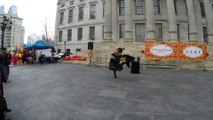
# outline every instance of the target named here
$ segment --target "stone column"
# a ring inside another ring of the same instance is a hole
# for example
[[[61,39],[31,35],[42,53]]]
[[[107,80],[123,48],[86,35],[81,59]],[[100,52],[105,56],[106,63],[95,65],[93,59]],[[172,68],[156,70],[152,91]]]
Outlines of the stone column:
[[[118,42],[118,34],[119,36],[118,31],[118,26],[117,28],[118,24],[118,8],[117,10],[118,6],[118,1],[117,0],[113,0],[112,3],[112,12],[113,10],[112,15],[112,26],[114,26],[112,29],[112,34],[113,32],[112,36],[112,40],[113,38],[114,42]]]
[[[169,22],[169,26],[170,40],[168,41],[177,41],[178,40],[177,35],[177,29],[176,16],[175,9],[173,8],[175,8],[174,4],[174,0],[167,0],[168,15]]]
[[[61,48],[59,46],[59,20],[60,16],[59,12],[60,8],[60,4],[58,2],[57,5],[57,9],[56,16],[55,21],[56,19],[55,24],[55,33],[54,40],[55,38],[56,49],[57,49]]]
[[[152,40],[156,40],[155,24],[154,21],[154,7],[153,0],[146,0],[146,30],[147,34],[146,37],[146,41]]]
[[[196,18],[196,23],[197,27],[196,25],[197,31],[197,35],[198,43],[203,43],[203,32],[202,19],[201,15],[200,2],[197,0],[195,0],[194,3],[195,7],[194,5],[195,10],[194,8],[195,12],[196,16],[195,14]]]
[[[194,1],[192,0],[186,0],[187,7],[189,20],[189,42],[198,42],[197,33],[197,29],[196,18],[195,14]]]
[[[106,12],[105,17],[106,15],[105,20],[104,35],[104,41],[108,42],[112,41],[112,0],[105,0],[106,4],[106,7],[105,14]]]
[[[204,2],[205,11],[206,15],[207,26],[208,32],[208,43],[209,43],[213,44],[213,20],[212,22],[213,18],[213,13],[211,5],[212,5],[209,0],[203,0]]]
[[[133,12],[132,8],[133,4],[133,0],[125,0],[125,40],[126,42],[133,41]]]

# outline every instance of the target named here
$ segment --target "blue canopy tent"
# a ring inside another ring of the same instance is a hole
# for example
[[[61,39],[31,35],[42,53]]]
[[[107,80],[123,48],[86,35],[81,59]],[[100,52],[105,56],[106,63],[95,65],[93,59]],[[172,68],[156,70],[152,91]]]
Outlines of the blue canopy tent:
[[[35,50],[44,49],[50,49],[54,48],[54,47],[47,44],[42,41],[38,41],[36,42],[32,45]]]
[[[31,46],[29,46],[25,44],[22,44],[22,48],[23,46],[24,50],[28,50],[34,48]]]
[[[24,49],[25,50],[31,50],[33,47],[26,44],[22,44],[22,46]],[[16,52],[14,51],[19,51],[21,49],[18,47],[14,48],[10,48],[12,49],[9,51]]]

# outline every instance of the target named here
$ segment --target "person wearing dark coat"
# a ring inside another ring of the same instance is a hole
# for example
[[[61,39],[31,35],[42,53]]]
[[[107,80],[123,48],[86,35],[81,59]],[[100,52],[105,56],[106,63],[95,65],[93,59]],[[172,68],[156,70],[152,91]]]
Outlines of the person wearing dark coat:
[[[7,107],[7,103],[5,98],[4,95],[3,86],[3,82],[5,82],[5,80],[2,69],[1,68],[0,66],[0,120],[11,120],[5,116],[4,113],[5,112],[12,112],[10,111],[12,110]]]
[[[8,81],[9,72],[10,72],[9,68],[11,56],[12,55],[8,53],[7,48],[3,47],[1,50],[0,57],[0,65],[2,68],[4,76],[6,80],[6,83],[9,83],[10,81],[9,79]]]
[[[3,48],[2,49],[0,52],[0,118],[1,118],[0,120],[11,120],[7,118],[6,118],[4,114],[4,112],[11,112],[11,108],[10,110],[7,106],[7,103],[4,95],[3,84],[4,83],[6,83],[8,78],[9,72],[9,63],[10,65],[9,59],[10,59],[8,55],[7,57],[6,50],[7,49]],[[8,68],[4,66],[7,66],[8,64]]]

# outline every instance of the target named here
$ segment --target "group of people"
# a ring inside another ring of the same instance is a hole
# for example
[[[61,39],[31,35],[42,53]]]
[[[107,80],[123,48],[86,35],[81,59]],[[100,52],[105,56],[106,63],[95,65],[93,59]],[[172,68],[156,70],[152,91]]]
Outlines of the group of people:
[[[10,82],[10,80],[8,78],[10,72],[8,71],[10,71],[9,67],[10,63],[11,55],[7,50],[7,48],[3,47],[2,47],[0,51],[0,120],[10,120],[7,118],[6,117],[4,113],[7,112],[11,112],[11,108],[10,110],[7,106],[7,103],[5,98],[4,93],[3,85]]]
[[[11,52],[11,57],[12,55],[11,59],[10,59],[14,66],[15,65],[21,65],[25,63],[29,63],[33,64],[34,60],[36,57],[35,56],[35,52],[34,52],[31,50],[27,50],[25,51],[17,51]]]
[[[17,51],[17,50],[10,51],[10,53],[9,53],[11,57],[10,56],[10,61],[12,65],[18,65],[27,64],[42,63],[50,63],[54,62],[54,52],[50,53],[52,55],[46,55],[41,52],[43,51],[36,51],[33,49],[31,50],[24,50],[20,51],[22,50]]]

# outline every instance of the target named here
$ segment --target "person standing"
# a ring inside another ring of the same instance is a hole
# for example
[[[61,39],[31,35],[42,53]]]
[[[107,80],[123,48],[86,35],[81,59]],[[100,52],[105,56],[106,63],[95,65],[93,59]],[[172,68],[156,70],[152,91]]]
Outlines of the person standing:
[[[8,80],[9,73],[10,71],[9,67],[10,63],[11,55],[8,53],[7,48],[4,47],[0,50],[2,50],[0,55],[0,59],[1,63],[0,64],[2,65],[0,65],[2,69],[4,77],[6,81],[7,84],[8,82],[9,84],[10,80]]]
[[[13,61],[13,65],[17,65],[18,58],[17,57],[17,53],[16,50],[12,56]]]
[[[18,65],[22,65],[22,56],[21,51],[18,51],[17,55],[18,59]]]
[[[1,52],[0,50],[0,120],[11,120],[7,118],[6,117],[4,114],[4,112],[11,112],[12,110],[7,107],[7,103],[4,95],[3,84],[4,83],[6,83],[6,79],[5,77],[3,68],[5,67],[3,67],[5,63],[6,58],[5,60],[5,55],[4,51],[5,53],[5,48],[3,48]],[[9,61],[8,62],[9,64]]]

